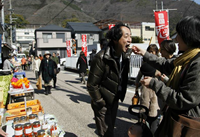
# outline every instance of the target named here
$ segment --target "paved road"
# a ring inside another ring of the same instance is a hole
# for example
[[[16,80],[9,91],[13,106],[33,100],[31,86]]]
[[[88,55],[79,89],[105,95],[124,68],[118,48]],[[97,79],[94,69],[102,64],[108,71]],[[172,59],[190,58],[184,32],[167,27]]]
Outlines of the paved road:
[[[52,94],[48,95],[49,96],[44,95],[44,90],[37,90],[35,85],[36,81],[33,72],[27,70],[26,75],[30,80],[32,85],[35,89],[35,99],[38,99],[43,107],[45,113],[49,113],[55,115],[58,120],[58,124],[63,128],[66,133],[66,137],[97,137],[95,128],[94,117],[93,112],[90,105],[90,97],[86,89],[86,85],[80,83],[80,79],[77,74],[72,72],[66,71],[61,71],[57,76],[58,80],[57,81],[57,88],[52,90]],[[132,123],[136,122],[136,119],[132,115],[128,113],[128,108],[131,103],[131,99],[133,95],[134,88],[131,86],[129,86],[124,102],[119,104],[118,115],[116,121],[116,126],[114,131],[115,133],[115,137],[127,137],[127,131],[128,127],[130,127]]]

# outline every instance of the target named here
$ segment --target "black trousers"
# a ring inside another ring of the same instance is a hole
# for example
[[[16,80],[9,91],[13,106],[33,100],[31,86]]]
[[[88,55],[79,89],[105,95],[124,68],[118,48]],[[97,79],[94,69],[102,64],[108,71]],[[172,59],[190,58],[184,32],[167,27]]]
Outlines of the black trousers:
[[[55,77],[53,79],[53,85],[55,88],[57,80],[57,75],[55,75]]]
[[[114,131],[115,122],[117,114],[118,106],[118,100],[115,100],[112,105],[108,106],[108,105],[104,107],[100,110],[97,109],[94,104],[92,100],[91,103],[91,105],[94,112],[95,117],[95,121],[97,130],[100,137],[114,137],[114,133],[113,129]]]
[[[26,70],[25,69],[26,64],[22,64],[24,65],[20,65],[22,66],[22,70]]]

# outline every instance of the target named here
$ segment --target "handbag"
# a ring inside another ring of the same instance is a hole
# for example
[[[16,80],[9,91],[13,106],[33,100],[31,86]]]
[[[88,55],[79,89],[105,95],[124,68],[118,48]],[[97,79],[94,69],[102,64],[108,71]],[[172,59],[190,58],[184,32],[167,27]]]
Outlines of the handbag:
[[[39,76],[39,77],[36,84],[38,90],[41,90],[42,89],[42,85],[41,76]]]
[[[196,137],[200,135],[200,118],[197,118],[185,115],[186,114],[178,114],[174,112],[174,111],[169,108],[165,114],[164,113],[164,117],[161,123],[155,133],[155,137]]]
[[[55,75],[59,73],[59,70],[56,68],[54,68],[54,73]]]

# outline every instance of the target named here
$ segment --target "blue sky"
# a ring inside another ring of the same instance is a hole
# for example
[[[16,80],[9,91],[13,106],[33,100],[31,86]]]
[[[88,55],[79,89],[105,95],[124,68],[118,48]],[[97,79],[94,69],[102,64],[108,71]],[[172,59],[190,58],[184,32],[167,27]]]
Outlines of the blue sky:
[[[196,3],[200,5],[200,0],[194,0]]]

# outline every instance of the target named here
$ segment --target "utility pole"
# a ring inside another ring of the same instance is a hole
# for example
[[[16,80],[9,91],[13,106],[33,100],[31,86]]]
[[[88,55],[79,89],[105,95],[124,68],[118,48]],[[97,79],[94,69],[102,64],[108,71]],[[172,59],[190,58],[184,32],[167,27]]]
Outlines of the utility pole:
[[[5,21],[4,10],[4,6],[2,6],[1,13],[2,23],[3,31],[6,31],[5,30]],[[2,43],[5,43],[5,36],[4,32],[3,32]],[[4,0],[1,0],[2,5],[4,5]]]
[[[156,11],[158,8],[157,1],[155,1]]]
[[[161,9],[158,9],[157,6],[157,0],[156,3],[156,10],[152,10],[155,12],[156,11],[167,11],[168,17],[168,21],[167,19],[168,25],[168,31],[169,31],[170,27],[169,29],[169,10],[178,10],[176,9],[164,9],[163,6],[163,1],[161,1]],[[168,32],[168,33],[169,33],[169,32]]]
[[[11,0],[9,0],[10,6],[10,10],[9,8],[10,12],[10,44],[12,48],[12,15],[13,11],[12,7]]]

